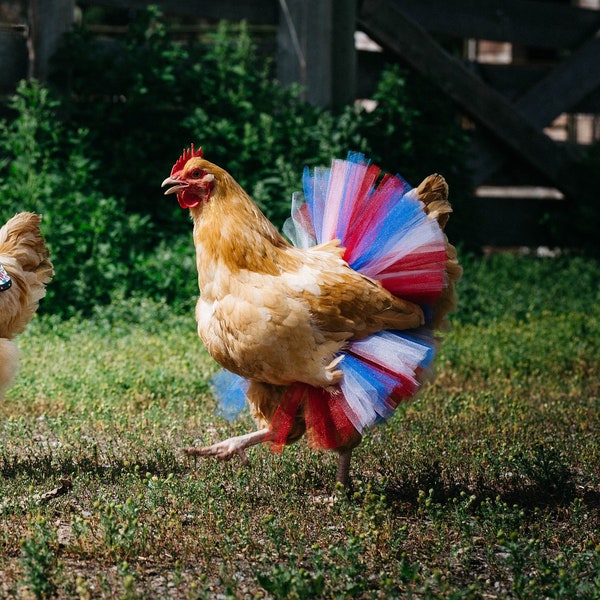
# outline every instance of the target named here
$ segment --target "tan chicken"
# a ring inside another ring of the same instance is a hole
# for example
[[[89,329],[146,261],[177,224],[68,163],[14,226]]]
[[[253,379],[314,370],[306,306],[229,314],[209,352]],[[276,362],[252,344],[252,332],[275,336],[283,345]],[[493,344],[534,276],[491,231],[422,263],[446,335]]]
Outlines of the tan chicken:
[[[15,375],[18,365],[18,351],[12,339],[23,331],[33,316],[46,292],[46,286],[52,279],[54,272],[44,240],[40,232],[41,216],[26,211],[13,216],[0,230],[0,273],[3,282],[0,293],[0,399],[4,389]]]
[[[361,389],[351,382],[362,376],[351,368],[362,368],[350,355],[372,351],[367,348],[376,340],[383,349],[384,340],[377,337],[380,332],[423,331],[425,327],[442,326],[446,314],[455,304],[454,281],[461,276],[453,247],[447,246],[437,221],[424,215],[427,210],[444,225],[451,210],[447,200],[447,186],[440,176],[429,178],[416,190],[423,203],[414,200],[426,236],[433,237],[432,261],[438,282],[434,311],[426,317],[423,307],[412,298],[402,298],[385,288],[386,278],[392,278],[391,270],[382,276],[383,285],[376,278],[349,266],[348,250],[335,238],[305,248],[293,247],[268,220],[228,172],[204,159],[201,151],[185,151],[164,183],[166,194],[176,194],[181,207],[190,210],[193,229],[200,296],[196,307],[198,333],[209,352],[221,366],[245,379],[248,405],[261,429],[205,448],[187,448],[188,455],[214,456],[225,461],[238,454],[246,464],[245,449],[258,443],[288,444],[300,438],[308,427],[316,445],[336,450],[339,453],[337,480],[346,485],[349,472],[351,450],[359,443],[364,429],[379,419],[391,403],[394,408],[400,398],[414,393],[419,378],[424,375],[420,368],[407,379],[411,394],[401,392],[400,384],[405,381],[400,375],[387,374],[386,369],[376,367],[385,388],[382,408],[377,415],[368,406],[363,411]],[[392,344],[402,340],[390,332],[384,344]],[[312,407],[312,418],[303,407]],[[354,408],[351,399],[357,397]]]

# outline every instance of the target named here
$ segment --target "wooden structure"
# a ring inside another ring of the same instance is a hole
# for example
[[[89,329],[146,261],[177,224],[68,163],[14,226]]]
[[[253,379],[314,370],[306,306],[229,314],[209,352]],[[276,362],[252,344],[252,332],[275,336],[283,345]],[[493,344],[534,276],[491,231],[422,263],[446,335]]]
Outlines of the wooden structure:
[[[549,137],[546,130],[559,115],[566,113],[590,113],[596,115],[593,125],[600,113],[600,10],[588,10],[555,2],[527,0],[447,0],[362,0],[357,16],[358,25],[383,47],[418,71],[429,76],[474,122],[471,153],[473,188],[483,190],[475,210],[483,208],[481,219],[488,218],[487,243],[505,245],[525,244],[537,217],[550,208],[547,196],[561,197],[574,202],[597,192],[586,188],[580,173],[575,172],[573,165],[581,157],[581,147],[573,143],[560,143]],[[514,60],[504,65],[483,64],[449,54],[436,39],[445,39],[490,40],[510,44]],[[512,192],[505,194],[505,209],[512,205],[513,211],[498,211],[499,196],[486,197],[485,190],[500,185],[510,185]],[[531,186],[543,186],[542,194],[532,202]],[[519,232],[519,218],[526,232]],[[514,186],[527,186],[521,192]],[[528,50],[533,56],[527,61]]]
[[[600,136],[600,0],[378,0],[219,0],[154,0],[167,15],[190,17],[210,24],[222,19],[234,21],[244,20],[272,31],[273,49],[277,57],[278,77],[283,84],[301,83],[307,101],[324,106],[343,105],[370,95],[384,60],[396,60],[432,78],[442,92],[452,99],[468,119],[472,129],[472,181],[480,199],[475,209],[487,207],[492,230],[500,214],[497,194],[488,191],[509,185],[513,194],[504,206],[515,205],[527,231],[537,217],[527,211],[541,212],[558,201],[541,199],[521,203],[523,186],[542,188],[546,196],[576,200],[589,193],[580,177],[575,176],[571,165],[581,156],[581,147],[571,135],[561,142],[547,135],[549,126],[561,115],[587,114],[591,132],[588,143]],[[45,78],[48,62],[62,32],[70,28],[74,18],[75,0],[0,0],[0,93],[10,92],[18,79],[27,76]],[[140,10],[149,4],[136,0],[77,0],[82,10],[94,6]],[[504,44],[510,57],[504,64],[488,64],[481,58],[483,44]],[[383,49],[382,53],[356,50],[355,31],[363,31]],[[492,237],[489,243],[505,245],[528,243],[517,236]],[[575,2],[595,4],[595,10],[572,5]],[[509,216],[514,231],[519,221]],[[569,124],[575,118],[562,116]],[[456,51],[448,52],[449,43]]]

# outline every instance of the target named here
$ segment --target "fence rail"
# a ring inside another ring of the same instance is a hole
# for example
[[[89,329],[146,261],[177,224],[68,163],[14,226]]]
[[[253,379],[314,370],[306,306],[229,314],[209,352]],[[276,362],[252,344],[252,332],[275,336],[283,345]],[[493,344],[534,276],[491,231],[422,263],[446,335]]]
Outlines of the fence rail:
[[[535,226],[542,212],[560,210],[591,193],[585,186],[585,177],[574,176],[572,166],[582,154],[581,135],[577,135],[577,123],[584,123],[587,144],[600,136],[600,0],[594,9],[573,6],[571,2],[532,0],[308,0],[219,0],[154,0],[166,15],[189,17],[191,22],[213,23],[221,19],[247,22],[273,30],[273,51],[277,59],[277,76],[284,85],[297,82],[304,86],[306,99],[317,105],[344,105],[358,98],[369,98],[385,60],[395,60],[431,77],[473,123],[471,148],[475,212],[481,213],[482,244],[529,245],[543,241],[544,229]],[[0,3],[0,93],[9,93],[22,77],[46,78],[49,60],[63,32],[72,27],[76,0],[26,0]],[[142,10],[148,3],[135,0],[79,0],[81,10],[97,7]],[[383,48],[384,52],[356,50],[355,31],[362,31]],[[491,44],[506,50],[504,64],[489,64],[482,49]],[[563,141],[547,134],[558,117],[565,123]],[[485,191],[506,185],[513,186],[503,197]],[[440,41],[453,40],[460,53],[450,54]],[[529,186],[520,199],[514,192],[516,184]],[[495,229],[498,222],[513,223],[500,234]],[[531,200],[531,191],[541,186],[543,193]],[[555,199],[547,199],[549,187]]]

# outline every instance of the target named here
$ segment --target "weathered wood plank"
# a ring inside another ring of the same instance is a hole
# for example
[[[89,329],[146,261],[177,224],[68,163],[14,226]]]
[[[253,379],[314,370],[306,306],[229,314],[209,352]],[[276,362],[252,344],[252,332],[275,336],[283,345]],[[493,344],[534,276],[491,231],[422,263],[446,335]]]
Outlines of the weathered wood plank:
[[[301,85],[303,98],[316,105],[325,106],[331,102],[331,89],[329,84],[332,76],[332,64],[330,48],[330,38],[332,26],[332,0],[306,0],[287,0],[281,7],[278,32],[277,78],[285,87],[295,83]]]
[[[486,83],[506,97],[513,100],[525,93],[529,88],[547,76],[552,71],[553,67],[548,65],[510,64],[482,64],[475,62],[467,62],[469,68],[474,72]]]
[[[544,127],[560,114],[566,112],[600,87],[600,35],[595,35],[584,43],[565,61],[555,68],[545,77],[532,86],[514,102],[515,108],[537,129]],[[478,138],[473,142],[474,170],[474,184],[478,185],[486,181],[492,173],[500,167],[506,159],[502,150],[485,138]]]
[[[483,65],[473,65],[473,68],[485,82],[503,95],[512,100],[516,100],[534,85],[550,75],[553,67],[528,65]],[[571,101],[568,109],[562,112],[577,113],[600,113],[600,88],[584,95],[579,99]]]
[[[389,0],[364,0],[359,7],[358,20],[362,28],[379,44],[393,51],[419,71],[430,76],[443,92],[458,103],[469,114],[533,167],[542,173],[568,196],[575,197],[581,192],[581,185],[569,174],[568,167],[574,157],[561,152],[548,137],[536,130],[524,117],[514,110],[509,101],[485,85],[458,60],[446,53],[426,32],[422,27],[407,17]]]
[[[15,88],[19,80],[24,79],[27,75],[28,54],[27,52],[26,39],[24,33],[8,30],[0,30],[0,93],[11,93]]]
[[[356,95],[356,74],[357,64],[355,42],[356,16],[356,0],[333,0],[331,52],[332,56],[331,106],[336,107],[350,105],[354,102]]]
[[[303,97],[311,103],[318,106],[338,106],[350,104],[354,101],[355,93],[356,61],[354,43],[355,19],[355,0],[285,0],[281,5],[278,33],[277,75],[280,82],[286,86],[296,82],[303,87]]]
[[[257,24],[270,24],[274,25],[278,23],[278,0],[253,0],[249,2],[242,2],[238,0],[220,0],[216,2],[212,0],[156,0],[151,3],[158,6],[167,14],[185,16],[215,20],[246,21]],[[99,6],[138,9],[146,9],[149,3],[138,0],[82,0],[78,3],[83,7],[88,6]]]
[[[62,34],[71,28],[74,18],[74,0],[29,0],[29,26],[34,45],[30,46],[30,63],[33,59],[33,65],[30,64],[30,74],[38,79],[43,80],[47,77],[50,59],[57,47]]]
[[[579,101],[600,87],[600,30],[595,35],[581,45],[570,57],[555,68],[544,78],[530,88],[520,97],[516,103],[517,108],[537,127],[545,126],[561,113],[566,111]]]
[[[584,98],[573,107],[572,112],[577,113],[582,113],[595,114],[600,115],[600,89],[599,89]]]
[[[511,100],[515,100],[552,71],[552,67],[536,65],[500,65],[465,62],[467,68],[478,75],[480,79],[507,98]],[[393,58],[382,52],[357,51],[357,98],[370,98],[375,90],[386,62],[393,62]],[[577,101],[569,108],[568,113],[600,113],[600,89],[597,89]]]
[[[588,10],[562,4],[529,0],[447,0],[442,2],[438,0],[393,0],[396,7],[431,33],[460,37],[503,41],[527,45],[545,47],[574,47],[600,27],[600,11]]]

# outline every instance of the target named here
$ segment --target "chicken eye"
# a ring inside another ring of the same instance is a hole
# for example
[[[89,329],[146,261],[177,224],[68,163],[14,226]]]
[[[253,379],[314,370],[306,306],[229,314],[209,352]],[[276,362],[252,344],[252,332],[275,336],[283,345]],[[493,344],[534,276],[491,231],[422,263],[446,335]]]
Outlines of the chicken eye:
[[[201,177],[202,175],[202,171],[199,169],[194,169],[196,170],[192,171],[191,176],[192,178],[197,179]]]

